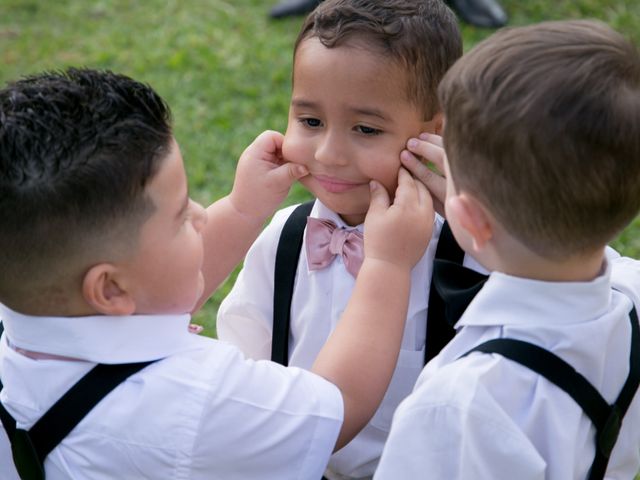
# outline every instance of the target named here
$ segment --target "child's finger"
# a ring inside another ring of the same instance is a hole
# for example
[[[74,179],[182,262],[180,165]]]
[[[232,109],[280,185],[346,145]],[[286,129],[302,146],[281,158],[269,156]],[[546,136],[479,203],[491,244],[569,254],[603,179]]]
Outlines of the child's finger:
[[[307,168],[302,165],[288,162],[281,165],[268,172],[269,175],[277,185],[280,185],[284,188],[289,188],[293,182],[308,174]]]
[[[252,149],[258,152],[263,152],[262,159],[276,163],[281,156],[280,154],[284,138],[282,134],[276,131],[268,130],[261,133],[246,150]]]
[[[440,142],[437,143],[423,140],[409,139],[407,143],[407,149],[414,154],[433,164],[440,172],[444,172],[444,164],[445,152]],[[427,135],[441,139],[438,136],[426,134],[421,135]]]
[[[425,132],[424,132],[419,135],[420,140],[424,140],[437,145],[442,148],[444,148],[442,136]]]
[[[418,196],[418,201],[420,205],[424,204],[426,202],[431,205],[432,201],[432,197],[430,193],[425,184],[420,181],[418,178],[413,181],[415,182]]]
[[[374,180],[370,180],[370,199],[369,212],[383,211],[389,208],[390,202],[389,195],[385,188],[378,182]]]
[[[420,182],[415,182],[412,176],[406,169],[401,167],[398,174],[398,184],[395,195],[394,205],[414,205],[417,200],[417,184]]]
[[[444,164],[442,164],[442,169],[439,168],[435,171],[427,166],[429,165],[424,163],[423,158],[408,150],[403,150],[400,155],[401,163],[411,172],[416,176],[425,176],[431,174],[444,178],[443,172],[444,170]],[[437,167],[434,162],[428,162],[430,163]]]
[[[189,332],[195,334],[200,334],[204,329],[204,327],[196,324],[189,324],[188,329]]]
[[[430,169],[410,152],[405,150],[400,155],[402,165],[427,187],[433,198],[437,211],[442,214],[443,210],[442,206],[446,196],[446,179],[442,176]]]

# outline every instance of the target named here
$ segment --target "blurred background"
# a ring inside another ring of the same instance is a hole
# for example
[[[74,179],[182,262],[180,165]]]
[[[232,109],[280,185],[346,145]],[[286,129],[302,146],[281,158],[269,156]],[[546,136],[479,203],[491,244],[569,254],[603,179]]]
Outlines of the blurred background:
[[[166,99],[173,112],[175,136],[180,144],[186,165],[192,197],[205,205],[229,193],[238,156],[257,134],[266,129],[285,131],[289,99],[292,47],[303,17],[297,16],[274,20],[267,14],[278,1],[240,0],[129,0],[0,0],[0,84],[36,72],[75,66],[109,69],[148,83]],[[640,44],[640,0],[500,0],[508,18],[508,25],[515,26],[556,19],[592,18],[602,20]],[[235,273],[195,317],[194,321],[205,326],[205,333],[214,337],[216,308],[230,287]],[[613,244],[625,255],[640,257],[640,221],[639,217]],[[462,23],[466,51],[495,30],[479,28]],[[296,186],[285,203],[292,204],[309,198],[304,190]]]

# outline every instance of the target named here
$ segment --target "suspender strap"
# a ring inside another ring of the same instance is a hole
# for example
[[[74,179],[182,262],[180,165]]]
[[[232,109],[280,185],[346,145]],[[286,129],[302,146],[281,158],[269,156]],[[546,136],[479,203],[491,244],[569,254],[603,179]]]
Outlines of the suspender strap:
[[[430,288],[427,315],[425,354],[425,364],[439,353],[442,348],[452,339],[455,334],[455,329],[446,322],[445,317],[445,304],[442,298],[436,289],[432,278]],[[435,258],[445,260],[462,265],[464,257],[464,252],[457,243],[450,228],[449,224],[445,221],[442,228],[436,249]]]
[[[22,480],[41,480],[45,478],[43,465],[46,457],[81,421],[99,402],[121,383],[129,377],[154,361],[113,365],[99,364],[83,377],[48,410],[34,425],[29,431],[16,428],[16,422],[0,402],[0,418],[11,443],[15,466]],[[0,383],[0,392],[3,384]]]
[[[278,244],[275,262],[274,281],[273,324],[272,335],[272,360],[283,365],[288,365],[291,304],[298,262],[303,241],[303,236],[307,219],[315,201],[311,201],[300,205],[294,210],[285,223],[282,230]]]
[[[82,378],[50,408],[38,422],[30,429],[29,434],[37,448],[39,458],[43,461],[50,451],[65,438],[86,415],[106,396],[121,383],[128,378],[153,362],[144,362],[112,365],[100,364],[96,365],[89,373]]]
[[[617,440],[622,420],[631,403],[640,383],[640,337],[637,313],[634,307],[630,313],[632,331],[629,375],[620,394],[613,405],[609,405],[596,389],[579,373],[570,365],[559,357],[545,349],[524,341],[505,338],[490,340],[472,349],[463,356],[473,352],[497,353],[530,369],[543,376],[570,395],[580,406],[596,427],[596,452],[594,461],[590,469],[588,480],[603,479],[611,452]]]
[[[605,475],[611,452],[616,442],[618,436],[622,421],[637,391],[640,384],[640,327],[638,323],[638,316],[634,306],[630,314],[632,328],[632,342],[630,356],[630,365],[628,377],[618,397],[611,407],[611,411],[606,423],[602,428],[596,425],[597,431],[597,442],[596,455],[590,471],[589,480],[603,479]]]

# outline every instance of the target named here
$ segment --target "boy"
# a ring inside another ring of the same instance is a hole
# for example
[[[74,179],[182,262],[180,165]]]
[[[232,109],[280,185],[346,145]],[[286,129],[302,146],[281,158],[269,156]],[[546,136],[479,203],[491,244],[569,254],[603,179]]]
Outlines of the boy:
[[[390,208],[384,189],[372,182],[372,207],[366,226],[374,232],[367,240],[362,273],[342,321],[312,369],[316,374],[267,362],[246,361],[234,346],[188,333],[189,314],[204,289],[203,278],[222,280],[256,237],[266,217],[283,198],[294,178],[307,171],[291,164],[280,165],[282,136],[274,132],[262,134],[241,156],[232,193],[205,210],[188,197],[186,177],[179,148],[171,132],[168,107],[150,87],[114,73],[72,69],[65,73],[42,74],[7,86],[0,94],[0,314],[5,331],[0,340],[0,477],[4,480],[17,479],[14,461],[23,478],[135,478],[174,479],[319,478],[333,449],[347,442],[370,418],[385,392],[399,350],[408,298],[411,267],[421,256],[431,233],[429,225],[418,226],[420,217],[433,215],[429,193],[401,170],[395,201]],[[404,251],[396,252],[385,243],[388,235],[400,243]],[[207,229],[207,246],[201,239]]]
[[[637,215],[640,208],[640,56],[634,46],[604,24],[592,21],[550,22],[502,31],[477,46],[453,66],[438,89],[447,124],[444,131],[447,218],[460,245],[493,273],[461,318],[458,334],[423,371],[412,394],[399,407],[375,478],[421,478],[427,471],[433,479],[536,479],[633,478],[640,468],[640,396],[636,393],[640,376],[640,340],[636,310],[640,304],[640,262],[619,256],[605,246]]]
[[[408,139],[424,131],[438,132],[442,123],[435,89],[447,69],[462,53],[460,33],[453,13],[439,0],[386,0],[377,2],[354,0],[326,0],[310,15],[302,27],[294,48],[293,85],[288,125],[283,146],[283,155],[288,161],[305,166],[310,173],[299,181],[316,197],[306,232],[307,236],[326,226],[334,229],[330,247],[347,246],[345,257],[316,258],[317,249],[309,236],[303,239],[299,262],[293,262],[295,282],[290,309],[290,336],[285,334],[283,342],[289,351],[283,362],[309,369],[334,327],[352,293],[357,269],[357,244],[360,240],[369,198],[367,185],[370,179],[378,179],[391,193],[395,188],[398,159]],[[220,338],[238,345],[245,354],[254,359],[278,359],[278,338],[271,339],[280,324],[274,321],[274,293],[281,295],[283,286],[274,287],[274,267],[283,226],[299,212],[292,207],[278,212],[250,250],[234,287],[219,309],[217,329]],[[332,457],[326,476],[330,478],[366,478],[373,474],[390,426],[392,415],[400,400],[409,394],[424,364],[427,308],[432,261],[441,224],[434,225],[434,239],[412,273],[411,297],[403,341],[395,374],[382,405],[370,423],[354,441]]]

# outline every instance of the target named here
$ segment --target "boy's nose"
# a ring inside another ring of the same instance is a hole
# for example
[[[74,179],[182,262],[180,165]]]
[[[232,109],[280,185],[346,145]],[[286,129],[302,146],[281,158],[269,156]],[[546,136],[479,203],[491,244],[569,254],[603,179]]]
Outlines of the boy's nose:
[[[324,165],[333,166],[343,166],[348,165],[348,160],[349,156],[347,155],[345,142],[339,135],[333,134],[325,134],[318,144],[315,153],[315,157],[318,162]]]

